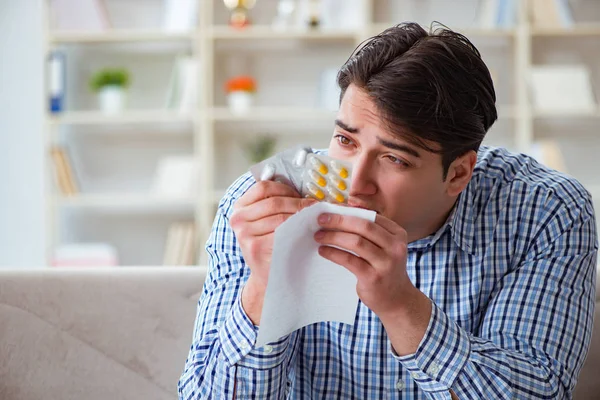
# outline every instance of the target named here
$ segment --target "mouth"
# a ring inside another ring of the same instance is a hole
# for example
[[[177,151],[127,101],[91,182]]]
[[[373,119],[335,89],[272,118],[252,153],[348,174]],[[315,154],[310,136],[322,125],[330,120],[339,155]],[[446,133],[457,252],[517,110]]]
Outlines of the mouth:
[[[358,201],[355,199],[349,199],[348,202],[348,206],[355,208],[359,208],[369,210],[375,211],[377,213],[379,212],[370,207],[365,203],[360,201]]]

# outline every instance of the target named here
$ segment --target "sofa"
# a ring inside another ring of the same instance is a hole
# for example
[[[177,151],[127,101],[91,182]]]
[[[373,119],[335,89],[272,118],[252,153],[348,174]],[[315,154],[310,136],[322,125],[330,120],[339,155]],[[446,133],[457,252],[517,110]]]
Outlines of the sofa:
[[[47,399],[76,400],[175,399],[178,379],[182,371],[191,341],[197,303],[205,276],[206,269],[199,267],[164,267],[140,268],[0,270],[0,400],[30,400]],[[578,385],[575,399],[600,399],[600,323],[596,323],[592,347]],[[596,321],[600,320],[600,304],[596,309]]]

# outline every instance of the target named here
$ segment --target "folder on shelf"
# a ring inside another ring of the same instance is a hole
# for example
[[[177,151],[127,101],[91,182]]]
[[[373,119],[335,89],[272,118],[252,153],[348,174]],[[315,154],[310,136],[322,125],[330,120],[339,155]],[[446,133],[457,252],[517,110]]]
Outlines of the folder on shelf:
[[[60,147],[53,147],[50,151],[54,165],[55,175],[59,190],[64,195],[69,196],[77,194],[79,190],[70,158],[65,150]]]
[[[529,12],[531,21],[535,27],[556,27],[561,27],[565,28],[573,25],[573,18],[568,0],[530,0],[529,5]]]
[[[164,0],[164,4],[163,15],[164,15],[163,26],[164,30],[170,32],[183,32],[195,29],[197,23],[198,11],[198,1],[205,1],[203,0]]]
[[[71,31],[95,32],[107,30],[111,27],[106,8],[102,0],[52,0],[51,7],[55,23],[56,30]]]

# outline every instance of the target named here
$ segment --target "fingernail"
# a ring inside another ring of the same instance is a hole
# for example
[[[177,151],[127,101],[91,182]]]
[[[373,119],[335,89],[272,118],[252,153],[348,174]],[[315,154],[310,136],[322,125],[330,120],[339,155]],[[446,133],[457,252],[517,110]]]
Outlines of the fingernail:
[[[321,214],[318,218],[318,222],[321,223],[328,223],[330,220],[330,215],[328,214]]]
[[[322,239],[324,237],[325,233],[322,231],[317,231],[314,236],[315,239],[318,240]]]

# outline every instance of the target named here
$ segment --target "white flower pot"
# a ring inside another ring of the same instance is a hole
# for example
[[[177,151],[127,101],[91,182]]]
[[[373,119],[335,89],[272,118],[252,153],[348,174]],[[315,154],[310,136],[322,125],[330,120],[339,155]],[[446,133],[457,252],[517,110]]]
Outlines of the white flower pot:
[[[239,114],[247,113],[251,108],[253,104],[254,100],[254,94],[250,92],[244,91],[235,91],[230,93],[229,92],[227,99],[230,110],[232,113]]]
[[[114,114],[122,112],[124,110],[126,101],[126,91],[120,86],[112,85],[105,86],[98,92],[98,98],[99,106],[102,111],[107,114]]]

